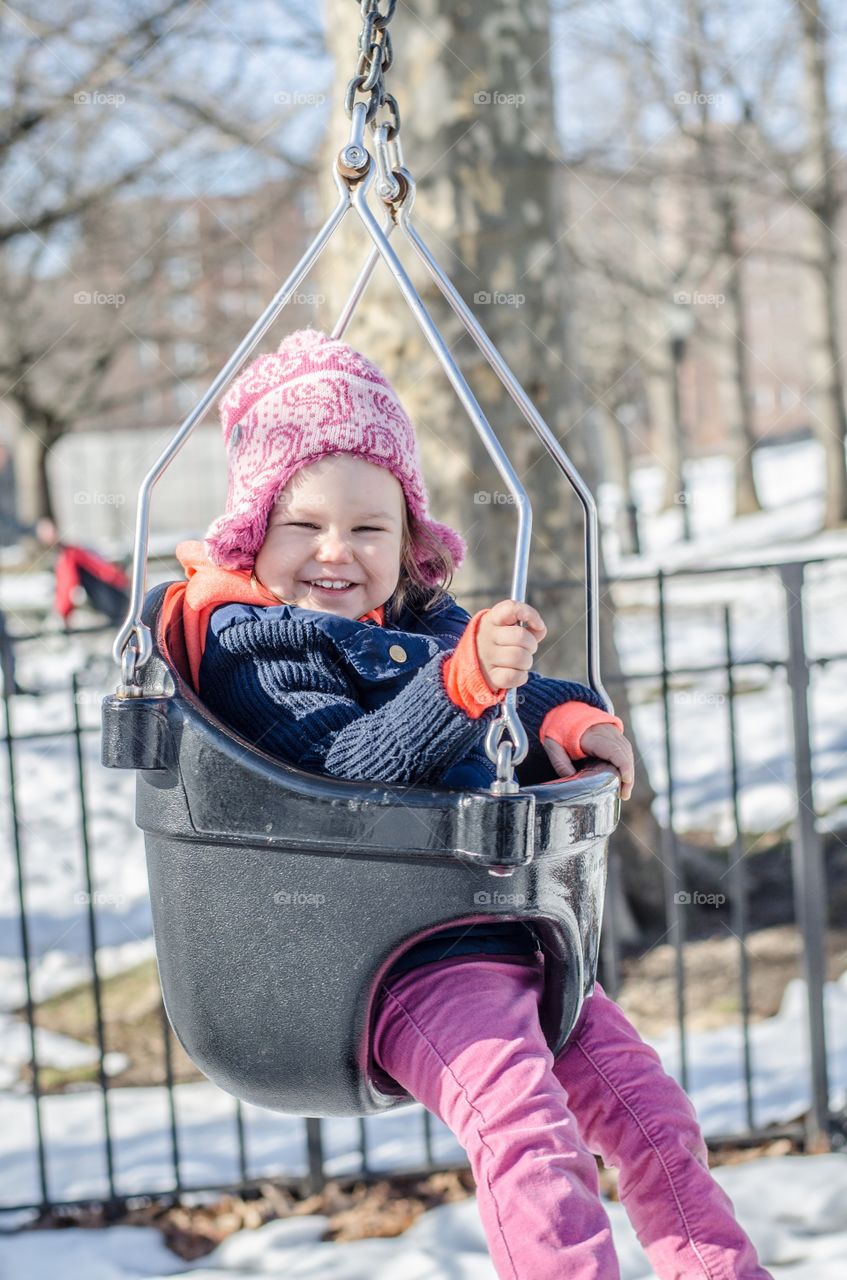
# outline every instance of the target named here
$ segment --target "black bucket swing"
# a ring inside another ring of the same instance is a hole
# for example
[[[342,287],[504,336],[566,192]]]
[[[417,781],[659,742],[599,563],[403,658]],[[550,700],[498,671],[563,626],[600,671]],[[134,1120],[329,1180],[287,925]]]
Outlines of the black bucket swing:
[[[190,1058],[211,1081],[240,1100],[288,1114],[312,1117],[371,1115],[415,1101],[374,1067],[371,1051],[376,996],[385,973],[409,947],[449,926],[507,920],[532,922],[544,952],[541,1026],[553,1055],[560,1053],[595,982],[606,875],[607,846],[620,814],[620,774],[608,763],[583,762],[574,776],[521,787],[514,774],[529,748],[511,688],[484,741],[497,776],[489,788],[472,789],[341,780],[300,770],[254,746],[214,716],[194,693],[180,646],[161,624],[166,582],[146,592],[150,496],[156,481],[308,274],[348,209],[354,208],[374,245],[331,336],[341,338],[379,258],[386,263],[513,498],[518,522],[511,597],[525,600],[532,513],[528,496],[388,239],[397,225],[573,489],[584,509],[587,682],[611,713],[614,708],[600,681],[597,607],[597,513],[590,491],[502,358],[410,224],[416,184],[400,157],[396,102],[381,89],[378,104],[352,101],[356,88],[372,89],[360,73],[347,91],[351,133],[333,168],[340,201],[300,261],[142,481],[138,500],[130,611],[113,644],[122,682],[103,702],[102,764],[137,771],[136,821],[144,833],[157,962],[167,1017]],[[365,126],[383,100],[393,105],[395,124],[374,126],[376,161],[363,144]],[[366,200],[376,176],[387,219],[381,229]]]

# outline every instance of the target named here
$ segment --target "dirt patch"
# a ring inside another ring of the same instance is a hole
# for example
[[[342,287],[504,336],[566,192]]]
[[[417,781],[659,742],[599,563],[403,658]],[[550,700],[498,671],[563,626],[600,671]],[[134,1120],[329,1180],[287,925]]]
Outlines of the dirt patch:
[[[735,935],[687,942],[683,950],[686,1027],[690,1030],[708,1030],[739,1022],[742,1010],[741,973],[741,945]],[[676,992],[676,950],[665,943],[640,956],[620,962],[621,985],[615,999],[643,1036],[658,1035],[677,1025]],[[749,934],[745,946],[747,959],[750,1021],[759,1021],[778,1013],[788,981],[803,976],[803,938],[795,925],[779,925]],[[847,970],[847,929],[830,929],[825,936],[826,978],[833,981]]]
[[[125,1054],[129,1066],[108,1078],[111,1086],[146,1086],[165,1083],[165,1026],[155,961],[150,961],[131,970],[103,980],[101,990],[106,1050]],[[734,935],[686,942],[684,952],[687,1029],[704,1030],[739,1022],[741,1011],[740,946]],[[639,956],[621,960],[618,1003],[644,1036],[658,1035],[676,1025],[675,949],[664,943]],[[802,937],[794,925],[780,925],[749,933],[746,944],[749,971],[750,1019],[755,1022],[776,1014],[789,980],[802,976]],[[37,1025],[69,1035],[85,1043],[96,1044],[94,1001],[90,985],[57,995],[37,1006]],[[46,1093],[91,1087],[97,1083],[97,1065],[72,1070],[40,1069],[39,1082]],[[833,980],[847,969],[847,929],[830,929],[826,936],[827,978]],[[204,1079],[167,1027],[174,1081],[182,1083]],[[21,1079],[29,1081],[29,1067],[22,1069]]]
[[[151,1226],[161,1231],[170,1249],[183,1260],[192,1261],[206,1256],[235,1231],[257,1228],[274,1219],[311,1214],[324,1214],[330,1221],[322,1240],[346,1242],[367,1238],[399,1237],[427,1210],[474,1196],[475,1186],[469,1168],[439,1172],[423,1177],[396,1177],[374,1181],[329,1182],[319,1194],[304,1195],[269,1182],[259,1183],[255,1191],[242,1196],[228,1193],[202,1204],[174,1203],[172,1199],[152,1201],[119,1215],[107,1215],[102,1207],[53,1213],[42,1218],[32,1229],[47,1229],[69,1226],[102,1227],[114,1224]],[[798,1151],[797,1145],[784,1138],[739,1151],[732,1149],[710,1154],[710,1167],[766,1157],[778,1158]],[[617,1170],[606,1170],[598,1160],[601,1190],[613,1200],[617,1200]]]
[[[145,1086],[166,1084],[165,1036],[167,1032],[174,1081],[178,1083],[203,1080],[203,1076],[190,1060],[167,1023],[163,1010],[156,963],[152,959],[124,972],[102,979],[100,985],[105,1048],[107,1052],[119,1052],[129,1060],[126,1068],[109,1076],[109,1086]],[[92,1045],[97,1045],[94,993],[91,984],[84,984],[45,1000],[37,1007],[36,1024]],[[90,1087],[98,1081],[97,1064],[69,1070],[39,1067],[39,1083],[45,1094]],[[30,1082],[32,1072],[28,1066],[22,1069],[21,1078]]]
[[[53,1211],[34,1224],[32,1229],[48,1229],[67,1226],[98,1227],[120,1225],[152,1226],[161,1231],[171,1251],[187,1261],[207,1256],[228,1236],[241,1229],[255,1229],[274,1219],[315,1214],[325,1215],[330,1221],[323,1240],[340,1242],[379,1237],[401,1236],[426,1210],[475,1195],[475,1186],[469,1168],[409,1177],[400,1176],[372,1181],[329,1181],[320,1193],[308,1195],[265,1181],[245,1195],[227,1193],[200,1204],[190,1202],[196,1197],[186,1196],[187,1203],[174,1203],[171,1197],[155,1200],[117,1215],[101,1206]]]

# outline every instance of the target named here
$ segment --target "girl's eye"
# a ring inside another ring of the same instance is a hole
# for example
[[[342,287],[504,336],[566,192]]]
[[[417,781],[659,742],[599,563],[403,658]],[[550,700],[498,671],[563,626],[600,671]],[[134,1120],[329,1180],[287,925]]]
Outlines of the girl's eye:
[[[293,527],[304,527],[313,528],[317,527],[314,523],[308,522],[289,522],[287,523]],[[358,526],[357,529],[362,530],[379,532],[383,531],[381,528],[373,526]]]

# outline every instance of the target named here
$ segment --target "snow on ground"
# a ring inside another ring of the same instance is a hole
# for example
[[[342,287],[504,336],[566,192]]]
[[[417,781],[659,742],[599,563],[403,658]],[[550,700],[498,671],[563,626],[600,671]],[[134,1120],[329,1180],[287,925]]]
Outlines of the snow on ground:
[[[811,1103],[806,985],[801,978],[788,982],[778,1014],[750,1025],[749,1031],[752,1081],[753,1119],[755,1127],[783,1123],[804,1113]],[[743,1081],[743,1037],[740,1023],[687,1036],[687,1091],[693,1100],[701,1126],[706,1134],[739,1134],[746,1129],[746,1092]],[[834,1110],[847,1104],[847,972],[838,981],[825,984],[824,1004],[831,1106]],[[667,1071],[680,1080],[679,1036],[674,1031],[649,1040],[658,1052]]]
[[[100,697],[114,688],[116,672],[108,653],[112,636],[66,638],[59,629],[39,644],[22,647],[18,678],[48,691],[40,698],[17,697],[12,704],[14,733],[24,735],[71,729],[70,674],[91,657],[87,675],[81,677],[77,708],[85,730],[84,756],[100,967],[103,973],[132,965],[153,952],[142,838],[134,824],[134,775],[99,766]],[[779,552],[809,555],[847,553],[847,533],[809,536],[820,510],[819,445],[806,442],[758,451],[756,462],[768,511],[733,523],[727,520],[725,459],[702,459],[689,465],[695,543],[678,545],[678,512],[655,514],[658,473],[646,467],[634,475],[645,507],[645,556],[616,559],[614,535],[607,534],[609,569],[622,575],[654,571],[659,562],[725,560],[727,548],[743,560],[767,559]],[[89,977],[87,918],[73,738],[20,741],[14,751],[35,998],[55,992]],[[669,584],[669,659],[676,666],[721,662],[723,649],[722,603],[733,603],[734,655],[773,659],[785,656],[784,595],[776,573],[706,575]],[[734,830],[730,794],[728,702],[723,677],[717,672],[672,689],[670,700],[675,816],[678,827],[711,830],[719,841],[729,843]],[[736,709],[741,825],[749,831],[771,830],[792,821],[795,809],[788,689],[783,674],[760,665],[736,672]],[[812,671],[810,697],[815,757],[815,802],[819,828],[828,830],[847,817],[847,685],[842,662]],[[809,568],[806,598],[809,655],[839,652],[847,618],[847,558]],[[619,589],[628,606],[620,616],[618,642],[625,670],[632,674],[657,670],[659,649],[653,586],[631,581]],[[14,859],[9,841],[0,856],[0,1011],[21,1005],[24,995]],[[634,726],[651,781],[660,793],[665,786],[664,721],[657,680],[631,685]],[[0,608],[24,608],[40,592],[45,604],[51,595],[48,575],[0,575]],[[0,779],[0,805],[9,803],[6,772]],[[658,819],[665,819],[668,803],[660,796],[656,802]],[[601,505],[610,506],[611,486],[603,486]],[[151,568],[151,583],[167,571]]]
[[[799,978],[788,985],[779,1014],[750,1026],[755,1125],[782,1124],[802,1114],[810,1105],[807,1020],[804,985]],[[52,1201],[107,1197],[103,1095],[95,1089],[44,1096],[41,1105],[42,1126],[48,1155],[48,1191]],[[109,1089],[109,1108],[117,1194],[169,1188],[175,1183],[167,1092],[162,1087]],[[209,1082],[178,1085],[174,1091],[181,1183],[187,1187],[238,1182],[235,1101]],[[705,1133],[742,1133],[747,1129],[741,1032],[737,1026],[688,1035],[689,1091]],[[0,1092],[0,1206],[39,1200],[34,1103],[26,1093]],[[248,1175],[299,1174],[307,1171],[303,1120],[243,1104]],[[368,1163],[374,1171],[418,1168],[426,1161],[422,1107],[408,1106],[366,1119]],[[847,974],[824,989],[832,1107],[847,1104]],[[353,1174],[361,1169],[357,1121],[337,1118],[323,1122],[328,1173]],[[433,1116],[432,1129],[435,1160],[461,1161],[464,1153],[449,1129]],[[678,1039],[674,1033],[651,1040],[669,1072],[679,1078]]]
[[[613,532],[605,535],[608,570],[621,576],[618,644],[627,674],[656,670],[660,659],[654,588],[634,578],[657,569],[847,554],[847,533],[814,534],[820,510],[820,453],[813,441],[759,451],[755,461],[768,511],[734,522],[728,519],[726,460],[706,458],[688,465],[694,542],[680,543],[678,512],[656,513],[659,475],[652,468],[634,476],[645,508],[643,556],[618,556]],[[74,739],[45,737],[16,745],[15,764],[35,1000],[90,978],[88,912],[80,836]],[[134,777],[99,766],[99,698],[114,687],[115,671],[108,657],[92,660],[76,704],[85,728],[83,750],[100,974],[117,972],[153,955],[142,838],[133,821]],[[669,660],[676,667],[723,660],[723,603],[731,603],[734,656],[780,659],[786,652],[783,590],[774,571],[750,575],[739,570],[667,584]],[[14,860],[9,840],[0,861],[0,1084],[0,1205],[40,1198],[35,1178],[32,1102],[9,1088],[17,1065],[28,1058],[28,1035],[7,1016],[25,997]],[[735,673],[742,826],[749,830],[771,829],[791,820],[795,809],[788,692],[783,675],[760,665]],[[676,823],[712,829],[721,841],[731,838],[727,703],[720,673],[672,688],[671,709]],[[791,985],[777,1017],[752,1027],[756,1124],[793,1118],[809,1103],[801,984]],[[47,1097],[43,1104],[50,1192],[56,1198],[104,1194],[102,1101],[96,1091]],[[163,1089],[109,1091],[119,1191],[172,1185],[169,1121]],[[41,698],[12,700],[15,734],[46,734],[73,726],[69,679],[89,655],[108,653],[111,637],[68,639],[58,630],[36,646],[22,646],[18,678],[48,691]],[[187,1185],[236,1179],[234,1101],[208,1083],[176,1088],[182,1175]],[[810,696],[815,752],[815,804],[822,830],[843,817],[846,804],[847,701],[840,663],[812,673]],[[706,1133],[745,1128],[739,1029],[689,1036],[690,1089]],[[379,1241],[349,1247],[308,1245],[298,1275],[416,1275],[447,1275],[425,1240],[419,1258],[411,1231],[400,1243]],[[807,569],[807,641],[810,656],[840,651],[847,612],[847,562],[833,561]],[[250,1171],[301,1171],[305,1164],[301,1121],[244,1107]],[[373,1166],[395,1169],[424,1159],[420,1108],[367,1119]],[[635,728],[652,781],[660,791],[665,784],[662,709],[655,679],[632,687]],[[450,1276],[492,1275],[469,1206],[442,1209],[432,1239],[468,1237],[467,1266],[454,1257]],[[827,988],[831,1070],[836,1099],[847,1089],[847,988],[843,979]],[[50,602],[49,575],[0,575],[0,606],[15,614]],[[326,1124],[330,1171],[355,1171],[359,1132],[353,1120]],[[39,1060],[67,1066],[92,1051],[62,1037],[38,1033]],[[106,1254],[89,1253],[85,1275],[123,1276],[108,1259],[115,1233],[96,1233]],[[271,1224],[265,1230],[269,1258],[277,1247],[298,1256],[290,1237],[297,1224]],[[433,1120],[436,1158],[462,1157],[450,1132]],[[331,1250],[332,1259],[357,1258],[347,1270],[315,1270],[315,1249]],[[792,1276],[829,1275],[810,1245]],[[669,1070],[677,1072],[678,1046],[673,1035],[655,1042]],[[148,1275],[174,1273],[174,1260],[151,1252]],[[626,1276],[649,1275],[635,1254]],[[604,485],[600,508],[607,510],[615,495]],[[73,1265],[66,1232],[62,1271]],[[0,802],[8,805],[8,777],[3,775]],[[232,1263],[203,1262],[218,1274]],[[49,1248],[49,1237],[37,1236],[34,1248]],[[120,1066],[110,1054],[107,1072]]]
[[[188,1264],[170,1252],[154,1228],[118,1226],[102,1230],[22,1232],[0,1240],[0,1280],[53,1280],[58,1273],[66,1280],[130,1280],[191,1275],[196,1280],[256,1280],[273,1275],[291,1280],[468,1280],[496,1280],[474,1198],[428,1211],[400,1237],[340,1243],[320,1241],[329,1219],[315,1215],[273,1221],[254,1231],[242,1230],[228,1237],[213,1253]],[[762,1159],[714,1170],[714,1176],[733,1201],[738,1218],[755,1244],[761,1262],[777,1280],[842,1280],[847,1246],[847,1157],[836,1155]],[[623,1280],[651,1280],[654,1274],[620,1204],[606,1202]]]
[[[597,499],[605,527],[604,543],[607,571],[621,579],[615,593],[621,612],[616,637],[623,667],[627,675],[660,670],[661,654],[655,584],[635,581],[639,576],[695,568],[830,558],[806,569],[804,599],[808,658],[842,652],[847,612],[847,558],[847,529],[819,532],[824,455],[816,441],[803,441],[757,451],[753,459],[766,511],[734,521],[731,517],[729,461],[723,457],[701,458],[687,464],[693,541],[682,542],[680,508],[658,512],[663,478],[660,467],[638,468],[632,480],[642,514],[642,555],[622,555],[617,531],[620,494],[613,485],[603,485]],[[696,575],[665,583],[669,667],[704,666],[725,661],[723,606],[730,606],[733,659],[783,659],[787,656],[786,593],[777,570],[743,572]],[[725,844],[733,837],[733,818],[730,805],[728,697],[723,673],[692,677],[690,689],[673,682],[670,695],[671,741],[675,784],[674,807],[678,825],[710,830]],[[746,830],[761,831],[789,822],[795,810],[789,692],[784,672],[757,665],[735,673],[741,823]],[[809,696],[815,758],[815,801],[819,830],[832,830],[847,819],[847,725],[843,663],[812,670]],[[632,685],[634,724],[654,788],[665,789],[664,724],[658,680]],[[667,802],[660,797],[655,808],[660,822],[667,820]],[[639,703],[639,686],[651,701]],[[696,741],[696,754],[686,749]]]
[[[664,485],[663,469],[657,465],[637,466],[630,479],[639,516],[642,552],[637,558],[622,552],[616,528],[609,527],[621,508],[621,492],[615,484],[600,484],[596,504],[607,528],[604,534],[604,551],[609,571],[618,574],[655,572],[660,566],[666,571],[708,564],[752,563],[844,554],[847,549],[847,530],[820,531],[825,462],[824,451],[816,440],[809,439],[758,448],[753,455],[754,471],[764,510],[737,520],[732,515],[732,463],[727,455],[712,455],[688,460],[685,471],[692,539],[687,544],[683,539],[680,505],[659,511]]]

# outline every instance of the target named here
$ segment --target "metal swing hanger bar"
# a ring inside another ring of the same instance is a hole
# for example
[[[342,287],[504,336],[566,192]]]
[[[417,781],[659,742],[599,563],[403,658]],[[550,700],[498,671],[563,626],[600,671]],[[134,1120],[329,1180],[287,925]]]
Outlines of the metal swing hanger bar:
[[[369,156],[364,176],[352,183],[335,166],[334,177],[340,193],[339,202],[296,267],[157,459],[140,487],[136,521],[136,539],[130,609],[113,645],[113,656],[122,669],[123,685],[117,692],[125,697],[140,696],[141,689],[138,674],[153,653],[149,628],[141,620],[146,584],[146,566],[149,535],[150,500],[153,487],[215,399],[233,377],[281,311],[322,252],[347,210],[354,207],[395,276],[410,306],[463,404],[480,432],[500,474],[514,496],[519,518],[518,551],[513,582],[514,597],[521,600],[525,594],[527,561],[531,529],[531,506],[509,461],[410,280],[364,199],[376,173],[373,158]],[[514,712],[509,718],[516,748],[515,764],[525,756],[528,744],[520,720]],[[364,104],[356,104],[354,115],[364,115]],[[345,324],[352,313],[351,307],[345,308]]]
[[[597,599],[599,535],[597,510],[593,495],[576,468],[512,372],[505,360],[484,331],[451,282],[440,268],[427,247],[411,224],[410,219],[416,188],[414,180],[408,170],[401,171],[409,192],[399,205],[399,225],[449,303],[524,417],[552,456],[574,490],[583,509],[585,558],[584,565],[586,637],[586,672],[589,685],[604,702],[609,713],[614,714],[613,704],[602,683],[600,669],[599,611]]]
[[[359,301],[378,257],[385,261],[459,399],[463,405],[514,500],[518,515],[518,525],[512,584],[512,599],[525,601],[532,519],[531,502],[513,467],[408,275],[390,244],[385,230],[380,228],[366,200],[374,175],[374,161],[369,155],[367,173],[364,179],[351,184],[351,202],[374,243],[372,254],[355,285],[331,336],[340,338]],[[512,771],[528,754],[528,741],[526,732],[516,710],[517,689],[508,690],[502,703],[500,716],[490,724],[486,739],[486,751],[498,770],[492,789],[500,795],[519,790]],[[378,131],[381,142],[387,143],[383,124]],[[500,741],[507,729],[511,741]],[[384,163],[380,166],[383,174],[387,169]]]
[[[584,529],[584,563],[587,679],[591,688],[603,701],[609,714],[615,713],[613,703],[602,683],[597,595],[599,576],[599,526],[596,504],[589,488],[498,350],[491,341],[412,225],[411,217],[416,191],[416,181],[402,163],[398,139],[391,139],[383,125],[375,130],[378,168],[381,178],[378,192],[389,210],[383,230],[387,237],[398,224],[450,305],[525,418],[552,456],[574,490],[583,509]],[[332,334],[335,339],[341,337],[379,259],[380,250],[373,247]]]
[[[151,490],[213,400],[217,397],[276,318],[325,247],[347,210],[354,206],[378,252],[387,263],[453,387],[475,425],[502,478],[512,494],[518,514],[517,546],[512,588],[513,599],[524,600],[532,518],[530,501],[500,444],[408,276],[365,200],[377,170],[370,154],[365,175],[353,183],[342,174],[339,162],[333,174],[341,196],[338,204],[297,266],[179,429],[142,482],[138,503],[130,612],[114,642],[113,653],[123,672],[118,696],[141,696],[139,672],[153,652],[149,628],[141,620],[145,592]],[[497,779],[493,786],[504,793],[519,789],[512,776],[513,769],[528,753],[527,735],[515,708],[516,690],[511,689],[501,705],[501,718],[492,723],[486,745],[491,759],[497,763]],[[365,104],[356,104],[354,115],[363,116]],[[348,305],[343,312],[345,324],[354,309]],[[498,742],[507,728],[511,742]],[[496,730],[497,745],[491,730]]]
[[[525,600],[532,513],[528,496],[388,239],[400,212],[400,225],[488,361],[578,493],[586,516],[586,587],[589,683],[611,711],[612,704],[600,682],[598,628],[595,608],[597,572],[597,520],[593,500],[576,471],[494,347],[407,221],[415,190],[414,180],[403,166],[399,142],[399,113],[395,110],[395,121],[374,126],[380,179],[377,190],[390,211],[385,230],[380,229],[365,199],[374,178],[374,161],[362,142],[366,123],[387,98],[380,74],[390,63],[390,45],[385,28],[395,8],[390,0],[387,14],[378,14],[378,0],[362,0],[361,9],[369,15],[359,43],[370,41],[371,66],[366,74],[360,58],[360,71],[348,87],[346,103],[351,119],[350,138],[337,159],[333,174],[341,198],[296,267],[151,468],[139,491],[130,610],[112,648],[123,677],[117,695],[130,698],[142,694],[139,672],[153,652],[149,628],[140,620],[145,595],[150,499],[153,487],[210,405],[229,382],[289,300],[303,278],[314,265],[349,207],[354,207],[375,245],[331,335],[338,338],[347,326],[379,256],[384,259],[512,495],[519,515],[512,589],[513,599]],[[515,708],[517,690],[511,689],[501,705],[501,716],[490,724],[485,749],[498,768],[492,790],[503,795],[520,790],[512,772],[528,753],[527,735]],[[357,88],[372,92],[369,103],[352,102]],[[507,729],[511,740],[500,741]],[[382,58],[373,60],[378,47]]]
[[[350,191],[335,177],[340,193],[339,202],[300,261],[178,430],[145,477],[140,488],[137,505],[134,555],[129,612],[113,643],[113,657],[122,670],[117,696],[130,697],[141,695],[139,672],[153,653],[149,629],[141,619],[146,586],[150,501],[153,487],[211,405],[235,374],[281,311],[300,282],[319,257],[350,205]],[[389,25],[396,8],[396,0],[386,0],[386,12],[379,11],[379,0],[358,0],[364,24],[359,37],[360,62],[345,94],[345,108],[352,121],[350,139],[336,161],[338,174],[360,180],[367,168],[369,156],[363,144],[365,123],[372,122],[381,106],[387,102],[394,116],[388,127],[390,140],[397,140],[397,150],[392,153],[392,163],[399,168],[403,162],[399,150],[400,114],[396,99],[385,92],[384,75],[393,61]],[[367,105],[354,102],[357,91],[367,96]],[[389,173],[385,190],[396,193]]]

